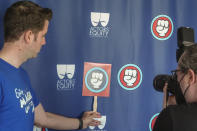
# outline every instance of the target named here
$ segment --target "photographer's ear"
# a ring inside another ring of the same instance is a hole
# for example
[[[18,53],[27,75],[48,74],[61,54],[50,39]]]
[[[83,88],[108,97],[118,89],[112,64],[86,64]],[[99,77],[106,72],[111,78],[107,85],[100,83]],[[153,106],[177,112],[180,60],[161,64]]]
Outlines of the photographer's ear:
[[[196,76],[195,72],[191,69],[189,69],[188,72],[189,77],[189,81],[190,85],[196,83],[197,79],[196,81]]]
[[[30,43],[34,40],[34,33],[30,30],[26,31],[24,33],[24,39],[25,43],[29,44]]]

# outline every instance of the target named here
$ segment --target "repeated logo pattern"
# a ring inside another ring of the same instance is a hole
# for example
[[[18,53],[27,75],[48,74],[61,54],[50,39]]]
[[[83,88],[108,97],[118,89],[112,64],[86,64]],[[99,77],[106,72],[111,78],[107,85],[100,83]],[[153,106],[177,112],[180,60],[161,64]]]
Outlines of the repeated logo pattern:
[[[156,17],[152,20],[151,26],[151,30],[152,34],[156,39],[161,40],[167,40],[172,35],[173,31],[173,23],[170,17],[165,15],[160,15]]]
[[[97,127],[93,126],[89,126],[89,129],[93,130],[97,128],[101,130],[96,130],[97,131],[101,131],[102,130],[103,131],[104,128],[106,124],[107,117],[105,116],[101,116],[101,118],[93,118],[96,120],[100,121],[102,123]]]
[[[119,70],[118,77],[118,81],[120,85],[123,89],[130,90],[134,90],[139,87],[140,83],[141,85],[142,78],[142,74],[141,69],[136,65],[132,64],[128,64],[124,66]]]
[[[120,86],[124,89],[129,90],[133,90],[137,89],[140,85],[142,80],[142,72],[140,68],[136,65],[132,64],[127,64],[120,69],[118,73],[118,82]],[[86,73],[85,80],[85,84],[88,89],[92,92],[97,93],[102,92],[107,87],[108,81],[108,76],[106,72],[106,71],[101,68],[97,67],[91,69]],[[164,15],[160,15],[156,17],[152,20],[151,26],[151,30],[152,34],[156,39],[161,40],[167,40],[172,35],[173,31],[173,25],[172,21],[169,16]],[[109,27],[107,27],[108,23],[109,23],[110,13],[92,12],[91,11],[90,19],[91,17],[91,22],[92,26],[90,28],[89,35],[92,37],[107,37],[109,33]],[[75,79],[73,79],[73,78],[75,71],[75,65],[57,64],[57,71],[58,77],[57,88],[58,90],[62,90],[73,89],[75,84]],[[89,129],[94,131],[99,131],[104,129],[106,122],[106,116],[102,116],[101,118],[95,118],[100,121],[101,121],[101,126],[100,124],[98,127],[90,126],[89,125]],[[149,125],[150,131],[152,131],[154,125],[159,113],[153,116],[150,121]]]
[[[110,15],[110,13],[93,12],[92,12],[91,11],[91,15],[90,15],[92,26],[90,28],[89,35],[92,37],[107,37],[109,33],[109,27],[107,27],[109,21]]]
[[[86,87],[91,91],[95,93],[101,92],[102,91],[107,87],[108,83],[108,76],[106,72],[106,71],[101,68],[97,67],[93,68],[87,72],[85,79]]]
[[[58,77],[57,84],[57,90],[73,90],[75,86],[75,81],[77,80],[73,79],[73,78],[75,71],[75,65],[73,64],[57,64],[57,73]]]
[[[48,129],[46,128],[42,128],[35,126],[33,127],[33,131],[48,131]]]
[[[156,114],[150,119],[149,126],[150,131],[152,131],[154,127],[156,120],[159,114],[158,112],[157,114]]]

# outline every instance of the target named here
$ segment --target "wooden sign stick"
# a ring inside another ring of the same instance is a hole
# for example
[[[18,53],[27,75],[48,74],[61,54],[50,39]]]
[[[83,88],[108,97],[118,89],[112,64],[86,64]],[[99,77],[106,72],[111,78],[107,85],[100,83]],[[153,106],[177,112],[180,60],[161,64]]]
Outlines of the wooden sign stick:
[[[94,112],[97,112],[97,96],[94,96],[93,109]]]

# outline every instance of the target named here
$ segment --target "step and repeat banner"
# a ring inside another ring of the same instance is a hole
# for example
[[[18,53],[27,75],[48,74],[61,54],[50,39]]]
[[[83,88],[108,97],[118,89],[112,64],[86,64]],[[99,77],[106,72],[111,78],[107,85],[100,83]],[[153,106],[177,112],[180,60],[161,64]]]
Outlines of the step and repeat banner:
[[[88,127],[85,131],[151,131],[159,113],[162,109],[163,94],[156,91],[153,87],[153,80],[156,75],[161,74],[170,74],[171,70],[176,69],[177,29],[182,26],[191,27],[197,30],[197,17],[195,13],[197,10],[197,1],[193,0],[119,0],[32,0],[42,6],[53,9],[53,19],[51,20],[46,38],[47,43],[42,49],[38,57],[27,62],[23,66],[30,75],[32,85],[36,92],[37,96],[43,105],[46,111],[55,113],[71,117],[80,117],[83,112],[95,109],[102,114],[101,125],[97,127]],[[17,0],[2,0],[0,3],[0,42],[2,47],[3,41],[3,16],[7,7]],[[93,107],[96,99],[97,106]],[[50,131],[55,131],[50,129],[44,129]]]

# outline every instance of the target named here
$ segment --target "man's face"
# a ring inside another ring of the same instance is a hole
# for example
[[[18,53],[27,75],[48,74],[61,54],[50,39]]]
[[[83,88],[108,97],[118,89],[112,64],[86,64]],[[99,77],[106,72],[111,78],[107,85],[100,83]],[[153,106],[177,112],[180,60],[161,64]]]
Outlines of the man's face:
[[[189,85],[188,81],[189,83],[188,78],[188,72],[183,71],[180,67],[182,60],[183,56],[184,58],[184,52],[183,54],[180,58],[178,64],[177,70],[178,70],[176,73],[177,77],[177,81],[179,82],[181,90],[186,100],[187,100],[187,92],[186,91],[189,86]]]
[[[35,39],[34,40],[32,43],[31,47],[30,51],[31,49],[31,57],[34,58],[37,56],[40,51],[42,46],[46,44],[45,36],[48,30],[49,21],[46,20],[44,26],[43,30],[40,31],[36,34],[34,36]]]
[[[182,92],[184,93],[185,89],[184,86],[185,88],[184,84],[185,86],[184,79],[185,75],[181,70],[179,66],[177,68],[178,71],[176,72],[177,78],[178,83],[179,82]]]

